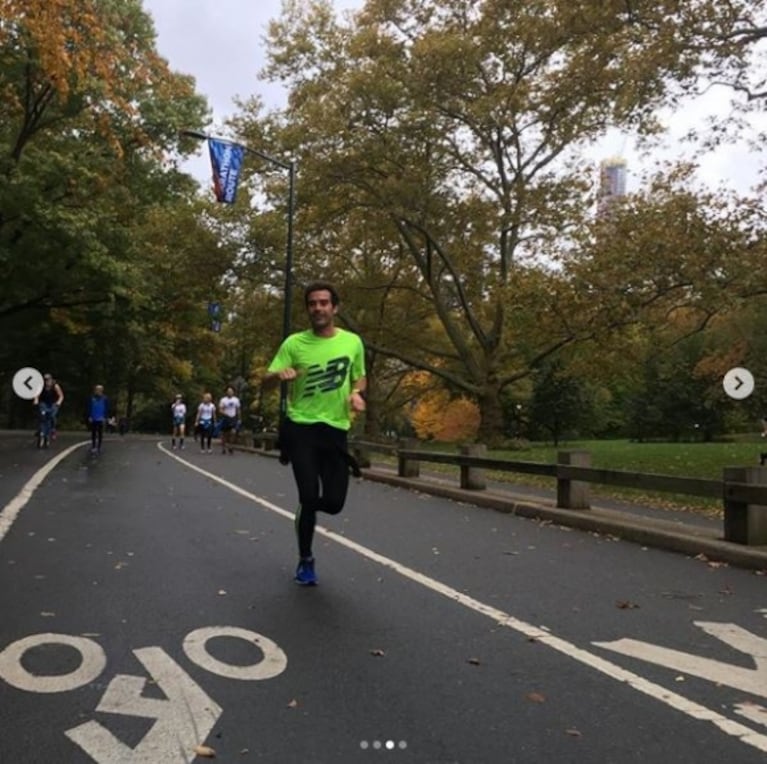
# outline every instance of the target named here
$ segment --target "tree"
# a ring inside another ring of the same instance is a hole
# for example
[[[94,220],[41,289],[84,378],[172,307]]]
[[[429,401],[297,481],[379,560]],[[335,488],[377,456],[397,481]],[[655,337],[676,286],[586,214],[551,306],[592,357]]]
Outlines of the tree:
[[[7,341],[0,353],[2,368],[17,364],[21,351],[68,382],[67,411],[77,410],[77,400],[98,378],[130,408],[133,394],[162,394],[165,386],[188,377],[205,354],[205,346],[196,342],[204,323],[205,303],[228,268],[229,254],[222,252],[206,220],[192,204],[197,185],[174,165],[179,127],[201,126],[207,113],[204,99],[195,93],[192,78],[172,72],[156,51],[154,29],[139,0],[0,1],[0,194],[0,261],[5,277],[0,287],[0,326]]]
[[[576,432],[580,426],[588,426],[592,411],[584,383],[580,380],[567,374],[561,361],[558,359],[545,363],[535,376],[529,415],[531,432],[535,435],[546,432],[552,439],[557,447],[565,434]]]
[[[388,239],[386,276],[374,284],[415,314],[437,318],[440,330],[426,334],[410,331],[411,343],[382,336],[369,340],[370,348],[412,367],[428,370],[479,403],[481,414],[480,438],[492,443],[502,431],[502,394],[566,347],[627,323],[632,301],[618,281],[601,280],[595,266],[593,288],[566,269],[590,230],[590,174],[580,151],[611,124],[649,136],[659,130],[654,110],[675,103],[704,77],[729,63],[741,67],[749,56],[726,42],[732,6],[720,7],[714,3],[553,1],[523,3],[450,1],[371,0],[347,27],[337,22],[328,3],[286,3],[284,15],[270,30],[270,76],[281,78],[291,89],[283,130],[272,120],[269,135],[300,155],[303,188],[302,215],[326,225],[342,225],[356,209]],[[357,249],[339,252],[329,240],[324,262],[360,261]],[[709,221],[697,219],[696,240],[715,231]],[[708,273],[685,271],[702,279],[693,285],[702,293]],[[588,290],[607,296],[603,304],[587,299]],[[755,3],[742,3],[739,10],[759,11]],[[703,38],[715,45],[713,51],[699,47]],[[646,268],[660,265],[660,259],[647,258]],[[715,237],[720,241],[733,230],[727,228]]]

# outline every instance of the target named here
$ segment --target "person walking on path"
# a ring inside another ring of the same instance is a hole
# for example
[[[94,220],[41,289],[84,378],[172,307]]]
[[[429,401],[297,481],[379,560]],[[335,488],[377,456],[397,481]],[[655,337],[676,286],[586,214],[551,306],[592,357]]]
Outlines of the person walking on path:
[[[201,453],[205,453],[207,444],[207,453],[212,453],[211,443],[216,422],[216,408],[210,393],[204,393],[202,402],[199,404],[195,420],[195,432],[199,434]]]
[[[233,453],[232,447],[237,431],[239,422],[241,407],[240,399],[235,394],[234,388],[231,386],[226,387],[226,394],[220,399],[218,409],[221,416],[221,435],[222,453]]]
[[[104,389],[102,385],[98,384],[94,386],[93,393],[89,400],[87,420],[91,431],[91,454],[100,453],[102,445],[104,426],[109,416],[109,400],[104,394]]]
[[[304,299],[311,328],[291,335],[283,341],[262,380],[263,389],[269,389],[282,382],[290,384],[286,416],[280,425],[279,442],[283,463],[290,462],[298,491],[299,504],[295,518],[299,558],[294,580],[301,585],[317,584],[312,548],[317,511],[336,515],[343,509],[348,489],[350,465],[358,475],[358,469],[348,453],[347,437],[353,415],[365,410],[364,392],[367,384],[363,343],[358,335],[335,326],[340,299],[332,283],[317,281],[305,288]]]
[[[184,403],[182,394],[178,393],[175,397],[174,401],[171,405],[172,423],[172,449],[176,450],[176,440],[178,437],[178,445],[180,449],[184,449],[185,428],[187,412],[186,404]]]

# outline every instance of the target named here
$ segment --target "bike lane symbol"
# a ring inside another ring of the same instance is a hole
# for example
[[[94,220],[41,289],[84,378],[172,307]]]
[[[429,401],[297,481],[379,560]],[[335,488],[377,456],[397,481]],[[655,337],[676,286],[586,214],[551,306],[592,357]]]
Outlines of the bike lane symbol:
[[[165,699],[142,697],[148,679],[140,676],[119,674],[110,681],[96,709],[100,712],[155,719],[151,729],[134,748],[129,747],[98,721],[92,720],[66,731],[65,735],[99,764],[155,764],[160,761],[169,764],[187,764],[195,758],[194,748],[205,740],[222,714],[222,708],[160,647],[144,647],[132,652],[165,695]],[[64,692],[79,688],[95,680],[107,665],[103,648],[89,638],[49,633],[30,636],[13,643],[0,653],[0,678],[19,689],[32,692]],[[185,637],[183,648],[189,660],[209,672],[232,679],[256,681],[275,677],[287,668],[287,657],[278,645],[261,634],[236,627],[215,626],[195,630]],[[58,644],[72,647],[80,652],[82,662],[76,670],[66,675],[46,676],[33,675],[22,666],[22,658],[28,650],[43,644]],[[251,665],[231,665],[215,658],[207,652],[207,641],[220,636],[239,638],[257,646],[262,654],[262,659]]]
[[[754,668],[747,668],[637,640],[625,638],[611,642],[593,642],[596,646],[680,672],[761,697],[767,698],[767,640],[758,636],[735,624],[695,621],[694,625],[735,650],[752,658]]]

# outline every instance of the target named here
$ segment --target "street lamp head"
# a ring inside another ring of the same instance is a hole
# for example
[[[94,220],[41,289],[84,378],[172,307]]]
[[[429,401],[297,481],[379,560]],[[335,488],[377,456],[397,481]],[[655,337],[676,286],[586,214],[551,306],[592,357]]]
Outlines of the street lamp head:
[[[193,138],[200,140],[207,140],[209,136],[205,133],[201,131],[185,129],[180,131],[180,136]]]

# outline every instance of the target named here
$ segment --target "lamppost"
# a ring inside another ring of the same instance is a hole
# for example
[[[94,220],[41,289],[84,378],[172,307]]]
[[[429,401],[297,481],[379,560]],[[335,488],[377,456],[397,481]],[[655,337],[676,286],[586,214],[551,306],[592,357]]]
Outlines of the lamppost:
[[[287,227],[284,287],[283,340],[290,334],[291,328],[292,283],[293,251],[293,225],[295,201],[295,162],[291,160],[287,162],[272,156],[266,153],[243,144],[211,136],[201,131],[193,130],[181,130],[180,135],[208,142],[210,139],[238,146],[247,153],[251,154],[288,172]],[[287,407],[287,383],[282,383],[280,387],[280,411],[281,419],[285,416]]]

